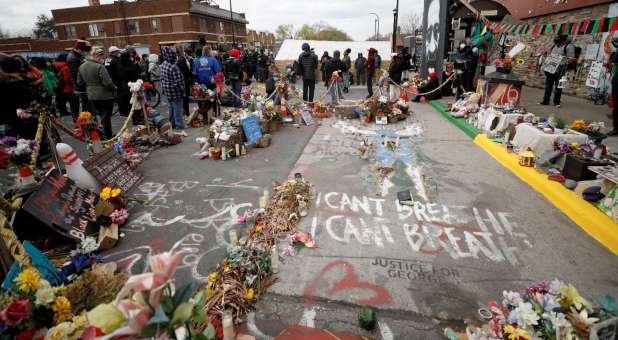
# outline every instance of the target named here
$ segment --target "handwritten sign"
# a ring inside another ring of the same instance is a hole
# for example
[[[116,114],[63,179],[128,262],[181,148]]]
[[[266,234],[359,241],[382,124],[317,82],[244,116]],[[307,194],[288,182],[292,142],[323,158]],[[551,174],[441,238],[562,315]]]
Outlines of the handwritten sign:
[[[309,126],[315,124],[315,122],[311,113],[309,110],[302,108],[299,111],[306,125]]]
[[[591,65],[588,76],[586,82],[586,86],[593,88],[598,88],[600,84],[601,75],[603,70],[603,66],[601,62],[595,61],[591,63]]]
[[[112,149],[110,148],[100,153],[95,154],[83,163],[84,167],[102,184],[111,186],[115,188],[120,188],[124,192],[128,192],[134,188],[142,179],[143,175],[135,173],[123,157]]]
[[[251,115],[242,119],[241,120],[241,124],[245,135],[249,144],[254,144],[258,142],[262,136],[262,131],[258,119],[256,115]]]
[[[560,66],[562,62],[565,57],[561,55],[555,54],[550,54],[545,60],[543,64],[543,71],[547,72],[551,74],[555,74]]]
[[[37,190],[28,199],[24,205],[23,209],[55,231],[65,236],[78,241],[82,241],[86,236],[98,233],[99,226],[95,223],[97,219],[95,211],[95,207],[98,202],[98,194],[91,191],[79,188],[74,181],[61,175],[58,171],[54,171],[46,178]]]

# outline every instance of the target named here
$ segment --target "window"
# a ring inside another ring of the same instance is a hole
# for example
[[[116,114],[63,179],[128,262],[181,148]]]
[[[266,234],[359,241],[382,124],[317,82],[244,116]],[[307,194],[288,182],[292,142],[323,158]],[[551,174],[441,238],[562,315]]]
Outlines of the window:
[[[172,28],[173,32],[182,32],[183,30],[183,26],[182,17],[178,16],[174,16],[173,18],[172,16]]]
[[[204,18],[199,18],[198,20],[199,24],[199,28],[202,29],[207,29],[208,27],[208,21]]]
[[[65,25],[66,35],[67,35],[67,39],[75,39],[77,35],[76,32],[75,26],[73,25],[67,25],[66,27]]]
[[[224,24],[223,22],[219,22],[219,24],[220,32],[224,33],[222,32],[226,31],[224,29]]]
[[[95,37],[99,36],[99,28],[98,24],[94,23],[95,24],[88,24],[89,30],[90,37]]]
[[[139,21],[135,20],[133,21],[131,21],[128,23],[129,31],[130,34],[136,34],[140,33]]]
[[[158,18],[153,18],[152,17],[151,22],[152,33],[155,33],[159,31],[158,26]]]

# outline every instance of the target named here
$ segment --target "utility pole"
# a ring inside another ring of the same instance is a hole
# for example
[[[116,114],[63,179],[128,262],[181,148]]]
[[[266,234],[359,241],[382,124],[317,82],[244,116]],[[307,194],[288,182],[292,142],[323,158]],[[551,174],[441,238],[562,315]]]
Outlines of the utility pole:
[[[230,8],[230,16],[232,27],[232,44],[235,49],[235,25],[233,17],[232,2],[232,0],[229,0]]]
[[[393,24],[392,43],[392,52],[396,52],[396,44],[398,29],[398,16],[399,4],[399,0],[397,0],[395,9],[393,11],[393,17],[394,15]]]
[[[375,15],[376,19],[374,22],[374,28],[375,36],[375,40],[378,40],[379,38],[379,23],[380,19],[378,14],[373,12],[368,14]]]

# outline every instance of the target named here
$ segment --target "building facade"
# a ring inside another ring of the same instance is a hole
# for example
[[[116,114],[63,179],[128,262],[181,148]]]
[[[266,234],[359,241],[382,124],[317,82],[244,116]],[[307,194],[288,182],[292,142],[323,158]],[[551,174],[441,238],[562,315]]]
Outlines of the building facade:
[[[247,45],[247,21],[244,13],[234,13],[199,1],[187,0],[150,0],[122,1],[100,5],[97,1],[91,1],[89,6],[51,10],[58,32],[58,39],[38,40],[23,38],[18,41],[10,41],[0,40],[0,51],[11,52],[37,51],[44,52],[59,51],[69,49],[73,46],[76,39],[85,38],[95,45],[124,47],[129,45],[143,47],[155,52],[163,45],[182,43],[197,46],[207,44],[214,45]]]
[[[276,43],[276,39],[274,34],[269,32],[265,32],[248,29],[247,34],[247,38],[248,46],[255,48],[262,48],[272,50]]]

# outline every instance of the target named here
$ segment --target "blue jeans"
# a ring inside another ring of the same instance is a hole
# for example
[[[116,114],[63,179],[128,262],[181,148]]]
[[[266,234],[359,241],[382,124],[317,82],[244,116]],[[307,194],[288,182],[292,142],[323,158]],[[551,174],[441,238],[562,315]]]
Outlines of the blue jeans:
[[[178,98],[172,99],[168,98],[169,112],[169,120],[171,123],[173,129],[184,129],[183,115],[182,102],[182,98]]]
[[[231,88],[236,96],[241,97],[242,85],[240,81],[241,80],[231,80],[230,84]],[[242,107],[241,102],[238,98],[234,97],[233,102],[233,106],[237,108]]]

